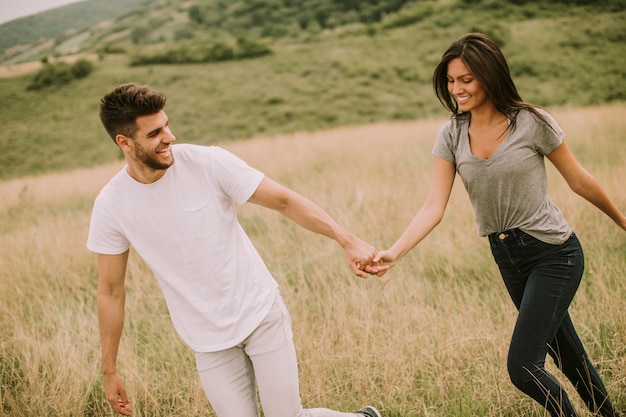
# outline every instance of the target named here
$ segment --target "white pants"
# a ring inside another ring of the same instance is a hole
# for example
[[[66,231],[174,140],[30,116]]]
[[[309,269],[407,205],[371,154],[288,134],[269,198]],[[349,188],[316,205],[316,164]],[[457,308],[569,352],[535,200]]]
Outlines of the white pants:
[[[196,352],[196,364],[203,388],[214,410],[219,417],[260,417],[256,393],[257,383],[262,407],[266,417],[354,417],[355,413],[345,413],[324,409],[303,409],[299,393],[298,370],[290,317],[286,307],[279,292],[268,315],[248,338],[235,347],[216,352]]]

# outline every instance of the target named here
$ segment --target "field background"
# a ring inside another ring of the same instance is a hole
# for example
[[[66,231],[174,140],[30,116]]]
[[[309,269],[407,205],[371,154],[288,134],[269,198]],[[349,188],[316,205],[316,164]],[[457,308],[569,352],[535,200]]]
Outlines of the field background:
[[[543,416],[541,409],[514,389],[507,377],[505,361],[508,342],[515,316],[484,239],[477,238],[469,201],[458,180],[443,224],[384,277],[364,280],[351,276],[338,244],[303,230],[275,213],[249,204],[240,207],[241,221],[279,282],[292,316],[300,366],[302,398],[305,406],[355,410],[366,402],[378,406],[386,417],[413,416]],[[99,189],[121,165],[116,162],[98,167],[36,177],[26,177],[0,182],[0,241],[2,290],[0,294],[0,393],[3,416],[109,416],[101,390],[95,293],[96,283],[95,257],[84,248],[92,201]],[[379,247],[387,247],[397,238],[421,203],[429,181],[432,158],[429,152],[442,117],[418,121],[385,123],[230,142],[224,146],[273,177],[318,202],[340,222]],[[626,409],[626,279],[626,242],[623,231],[578,196],[550,169],[551,194],[572,224],[586,249],[587,269],[571,313],[590,354],[600,370],[617,406]],[[148,268],[132,253],[128,277],[127,318],[118,362],[135,406],[134,416],[213,416],[198,383],[191,354],[174,333],[161,294]],[[554,112],[579,160],[602,182],[619,207],[626,207],[623,179],[626,175],[624,138],[626,105],[616,104],[582,109],[558,109]]]
[[[97,114],[99,98],[121,83],[133,81],[168,92],[168,117],[180,140],[208,144],[264,136],[391,121],[408,121],[446,115],[432,92],[431,74],[446,47],[455,39],[469,31],[481,31],[495,38],[503,50],[523,99],[547,107],[579,107],[626,101],[626,0],[546,0],[527,2],[519,0],[376,0],[380,3],[406,3],[400,11],[384,15],[379,22],[364,23],[357,21],[323,29],[312,24],[300,30],[295,17],[271,17],[274,12],[299,10],[314,13],[306,7],[285,7],[289,0],[155,0],[149,5],[81,31],[68,30],[47,41],[14,46],[0,58],[0,179],[99,165],[116,160],[121,155],[100,126]],[[252,59],[191,64],[130,66],[130,62],[138,55],[172,50],[172,54],[218,42],[231,45],[241,34],[272,49],[272,54]],[[85,78],[39,90],[29,90],[44,62],[79,59],[93,59],[93,72]],[[231,29],[190,22],[191,4],[207,7],[216,3],[230,4],[222,18],[232,25]],[[49,22],[23,18],[0,26],[0,40],[5,32],[29,34],[27,30]],[[351,1],[327,0],[308,0],[304,3],[336,18],[347,18],[350,14],[333,10],[330,5]],[[264,36],[254,19],[246,19],[262,13],[259,22],[273,28],[288,27],[286,35],[278,37]],[[73,5],[91,17],[106,0],[91,0]],[[68,12],[57,17],[68,28],[90,20]],[[36,66],[34,71],[21,73],[14,65]],[[175,40],[180,30],[186,30],[191,39]],[[377,3],[364,0],[356,3]]]
[[[470,31],[483,31],[496,39],[505,52],[522,98],[551,109],[566,132],[568,142],[578,158],[597,177],[620,208],[626,211],[626,119],[626,2],[622,0],[306,0],[91,0],[0,25],[0,379],[0,417],[74,417],[111,415],[102,392],[95,295],[96,283],[95,257],[84,248],[90,213],[95,194],[121,166],[120,153],[103,131],[97,116],[98,98],[122,82],[149,84],[168,93],[167,113],[179,142],[222,145],[276,179],[318,202],[343,224],[382,249],[398,237],[422,202],[430,179],[431,149],[437,130],[447,117],[429,85],[433,69],[449,42]],[[303,230],[273,212],[249,205],[240,208],[240,219],[279,282],[292,316],[300,364],[302,398],[305,406],[353,410],[368,402],[380,408],[386,417],[541,417],[542,410],[513,388],[506,373],[505,357],[515,316],[484,239],[478,238],[467,196],[458,180],[443,223],[385,277],[362,280],[351,276],[338,244]],[[551,194],[579,235],[587,255],[586,275],[570,312],[619,409],[626,411],[626,239],[611,221],[569,190],[563,180],[549,167]],[[143,262],[133,252],[128,275],[127,319],[120,354],[120,367],[135,406],[135,417],[213,416],[198,383],[191,354],[174,333],[160,290]],[[130,65],[137,56],[196,48],[216,42],[232,45],[241,36],[270,48],[272,53],[253,59],[171,65]],[[71,62],[88,59],[94,69],[87,77],[37,90],[28,89],[42,70],[63,61]],[[381,7],[398,7],[396,11],[375,15]]]

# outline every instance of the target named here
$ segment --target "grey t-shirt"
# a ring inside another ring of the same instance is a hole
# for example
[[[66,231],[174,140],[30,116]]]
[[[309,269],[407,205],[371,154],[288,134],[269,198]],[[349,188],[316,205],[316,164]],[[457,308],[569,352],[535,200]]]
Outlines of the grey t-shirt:
[[[564,133],[553,118],[545,111],[539,110],[554,129],[553,131],[528,110],[521,110],[509,129],[507,136],[493,154],[487,159],[476,158],[470,151],[468,131],[470,114],[462,114],[451,119],[440,129],[433,150],[433,154],[454,164],[465,186],[473,206],[479,235],[483,236],[515,228],[519,229],[542,241],[553,244],[562,244],[568,239],[572,232],[570,225],[566,222],[559,208],[552,202],[547,193],[547,177],[543,156],[550,153],[562,143]]]

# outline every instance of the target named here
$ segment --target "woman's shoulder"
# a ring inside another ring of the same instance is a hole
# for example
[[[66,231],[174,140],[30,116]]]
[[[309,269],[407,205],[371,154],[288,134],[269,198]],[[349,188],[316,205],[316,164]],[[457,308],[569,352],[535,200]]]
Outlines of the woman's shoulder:
[[[433,149],[433,153],[438,156],[448,160],[455,164],[454,157],[459,145],[463,130],[467,131],[467,126],[469,123],[469,113],[462,113],[460,114],[454,115],[448,120],[444,124],[440,129]]]
[[[552,114],[546,109],[542,107],[534,105],[531,105],[518,111],[515,117],[518,121],[519,120],[526,122],[540,122],[547,123],[551,125],[556,123],[554,118]]]
[[[534,107],[520,110],[515,119],[515,130],[528,134],[532,137],[536,147],[541,150],[544,155],[548,153],[560,144],[565,135],[563,131],[552,114],[542,107],[536,106]]]
[[[518,120],[526,124],[534,124],[541,127],[541,129],[551,131],[559,136],[563,136],[563,132],[555,118],[547,109],[539,106],[534,106],[529,108],[521,110],[518,115]]]
[[[462,113],[451,116],[453,117],[447,120],[441,128],[442,132],[449,133],[456,136],[456,133],[460,132],[463,127],[469,124],[470,117],[470,113]]]

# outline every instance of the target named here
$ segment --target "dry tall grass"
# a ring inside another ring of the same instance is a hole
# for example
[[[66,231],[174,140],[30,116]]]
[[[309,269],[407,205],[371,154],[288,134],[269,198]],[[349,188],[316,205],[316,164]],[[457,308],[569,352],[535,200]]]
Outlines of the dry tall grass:
[[[543,416],[542,410],[512,387],[506,374],[505,357],[515,315],[489,253],[486,242],[477,236],[467,196],[458,180],[444,222],[384,278],[363,280],[351,276],[337,243],[305,231],[275,213],[247,204],[241,208],[241,220],[277,278],[290,309],[300,361],[302,398],[305,405],[352,410],[367,402],[380,407],[386,416]],[[2,416],[99,416],[111,413],[102,396],[95,297],[96,277],[94,258],[84,247],[92,201],[98,190],[121,165],[117,163],[104,167],[0,183],[0,335],[0,395]],[[424,198],[430,175],[432,142],[443,119],[347,128],[233,143],[224,146],[271,176],[316,201],[343,224],[381,248],[391,244],[402,231]],[[192,355],[174,334],[160,291],[143,262],[133,255],[128,276],[127,320],[120,353],[120,366],[135,406],[134,416],[213,416],[197,381]],[[626,237],[611,221],[570,191],[562,179],[551,170],[551,193],[574,227],[585,248],[588,266],[585,279],[570,311],[617,404],[626,409]],[[626,211],[625,104],[555,112],[581,162],[599,179],[620,207]]]

